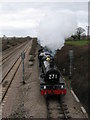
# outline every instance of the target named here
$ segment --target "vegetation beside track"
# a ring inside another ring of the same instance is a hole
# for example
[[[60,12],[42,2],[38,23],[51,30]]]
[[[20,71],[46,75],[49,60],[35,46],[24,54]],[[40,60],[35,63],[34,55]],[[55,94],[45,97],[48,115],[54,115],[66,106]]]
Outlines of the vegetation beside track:
[[[85,39],[81,40],[71,41],[66,41],[65,43],[66,45],[70,45],[79,46],[88,45],[88,41]]]
[[[32,41],[32,46],[29,53],[30,57],[29,58],[29,65],[30,67],[33,66],[36,54],[37,44],[37,38],[33,38]]]
[[[74,91],[79,98],[82,103],[86,109],[89,114],[90,112],[88,109],[88,95],[90,91],[88,91],[88,56],[89,58],[88,49],[88,45],[87,41],[83,40],[84,41],[66,41],[65,45],[62,49],[57,51],[57,53],[55,57],[55,60],[57,65],[65,77],[69,82],[74,90]],[[69,50],[73,50],[74,52],[72,66],[73,66],[72,71],[72,78],[70,81],[69,76],[69,69],[70,65]],[[90,105],[89,106],[90,108]]]
[[[37,38],[33,38],[32,45],[31,49],[29,54],[35,56],[36,51],[37,47]]]
[[[25,38],[21,37],[17,38],[19,37],[13,37],[5,39],[4,38],[0,39],[2,40],[2,51],[6,50],[10,48],[14,48],[13,47],[22,43],[26,41],[31,40],[31,37],[27,36],[29,37],[23,37]]]

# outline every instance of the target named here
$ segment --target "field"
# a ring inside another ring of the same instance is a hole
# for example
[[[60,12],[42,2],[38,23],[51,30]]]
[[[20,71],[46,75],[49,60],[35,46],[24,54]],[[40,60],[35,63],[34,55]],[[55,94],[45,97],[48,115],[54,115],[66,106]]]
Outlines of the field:
[[[70,45],[79,46],[88,45],[88,41],[86,40],[79,40],[75,41],[66,41],[65,44]]]
[[[2,43],[2,51],[6,50],[10,48],[14,48],[15,46],[19,45],[24,42],[31,39],[32,38],[28,37],[22,38],[23,37],[19,38],[13,37],[12,38],[8,39],[10,38],[4,39],[3,38],[1,39],[0,40]]]

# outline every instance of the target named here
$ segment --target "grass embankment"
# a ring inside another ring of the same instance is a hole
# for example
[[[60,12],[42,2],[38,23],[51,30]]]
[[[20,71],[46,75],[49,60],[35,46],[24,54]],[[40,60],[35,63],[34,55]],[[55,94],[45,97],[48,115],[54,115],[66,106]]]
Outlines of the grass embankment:
[[[35,56],[36,51],[37,47],[38,42],[37,44],[37,38],[33,38],[32,45],[31,49],[29,54]]]
[[[29,62],[29,66],[33,66],[36,54],[37,44],[37,38],[33,38],[32,42],[32,46],[30,51],[29,54],[30,55]]]
[[[79,40],[75,41],[66,41],[65,44],[70,45],[79,46],[88,45],[88,43],[90,43],[89,41],[85,40]]]
[[[69,50],[73,49],[71,50],[73,50],[73,54],[72,69],[72,77],[71,81],[68,79],[67,79],[68,81],[69,82],[70,82],[72,87],[82,103],[85,107],[89,114],[90,114],[90,111],[88,109],[88,95],[90,92],[89,90],[88,92],[88,56],[89,58],[88,49],[88,42],[86,41],[66,41],[65,45],[62,49],[58,51],[55,57],[56,59],[55,58],[56,63],[60,70],[63,74],[65,77],[66,78],[69,78],[69,69],[70,63]],[[64,68],[64,73],[63,71]],[[90,105],[89,106],[90,108]]]

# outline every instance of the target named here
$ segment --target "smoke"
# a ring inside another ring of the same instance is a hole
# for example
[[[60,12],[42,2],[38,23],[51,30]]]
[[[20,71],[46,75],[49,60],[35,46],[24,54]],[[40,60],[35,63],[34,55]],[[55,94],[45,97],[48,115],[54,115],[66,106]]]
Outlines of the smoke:
[[[68,11],[62,11],[60,12],[50,12],[49,14],[45,15],[43,19],[41,21],[38,27],[38,39],[39,39],[42,46],[46,46],[51,50],[54,52],[55,50],[60,49],[64,46],[65,40],[67,38],[71,36],[75,31],[77,27],[76,16],[72,13],[74,12]]]

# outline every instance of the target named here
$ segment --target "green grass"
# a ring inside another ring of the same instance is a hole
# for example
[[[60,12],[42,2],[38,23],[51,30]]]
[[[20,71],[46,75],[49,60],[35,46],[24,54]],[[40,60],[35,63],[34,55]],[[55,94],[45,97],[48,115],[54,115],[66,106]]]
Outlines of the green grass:
[[[64,43],[70,45],[79,46],[88,45],[88,41],[86,40],[80,40],[76,41],[67,41]]]

